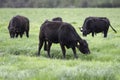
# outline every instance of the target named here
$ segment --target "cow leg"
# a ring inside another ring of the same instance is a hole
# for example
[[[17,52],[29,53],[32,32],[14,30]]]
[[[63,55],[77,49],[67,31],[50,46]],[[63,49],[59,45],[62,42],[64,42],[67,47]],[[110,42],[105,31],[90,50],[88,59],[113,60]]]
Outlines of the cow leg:
[[[20,38],[22,38],[23,34],[21,32],[20,34]]]
[[[49,42],[48,43],[47,49],[49,58],[51,57],[50,54],[50,49],[52,44],[53,43]]]
[[[60,44],[62,51],[64,60],[66,57],[66,51],[64,46],[61,42]]]
[[[45,41],[44,46],[44,50],[47,51],[47,41]]]
[[[75,47],[72,47],[72,48],[74,55],[75,58],[78,58],[78,56],[77,56]]]
[[[104,38],[108,37],[107,36],[107,32],[109,31],[104,31]]]
[[[18,33],[16,33],[16,39],[18,37]]]
[[[94,37],[94,32],[92,32],[92,37]]]
[[[28,39],[29,36],[29,31],[26,31],[26,35]]]
[[[38,50],[38,56],[40,56],[40,52],[43,45],[44,40],[40,39]]]

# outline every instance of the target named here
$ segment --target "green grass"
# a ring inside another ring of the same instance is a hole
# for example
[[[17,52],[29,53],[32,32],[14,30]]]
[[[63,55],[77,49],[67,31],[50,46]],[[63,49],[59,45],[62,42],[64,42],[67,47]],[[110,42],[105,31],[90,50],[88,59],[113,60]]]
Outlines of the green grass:
[[[41,9],[33,8],[21,8],[15,9],[1,8],[0,11],[0,80],[120,80],[120,28],[119,30],[120,24],[120,16],[119,11],[120,13],[120,8],[75,8],[70,9],[66,8],[58,9],[60,8],[54,9],[49,9],[51,8],[46,9],[42,8]],[[66,58],[64,61],[62,58],[62,52],[60,48],[59,44],[53,44],[51,50],[52,59],[49,59],[46,52],[42,49],[40,58],[36,56],[38,47],[38,40],[39,30],[41,25],[46,19],[50,20],[54,17],[56,17],[59,16],[63,18],[63,21],[70,23],[74,26],[80,36],[84,39],[86,39],[89,45],[92,54],[86,55],[83,54],[77,50],[78,59],[74,59],[73,53],[71,49],[67,49],[66,52]],[[83,24],[84,20],[84,19],[89,16],[102,16],[107,17],[111,20],[111,25],[116,29],[118,33],[116,34],[113,32],[111,28],[109,28],[108,36],[107,38],[103,38],[103,34],[98,34],[93,38],[90,34],[86,37],[82,37],[82,35],[79,29]],[[22,15],[28,17],[30,21],[30,38],[26,38],[25,34],[23,37],[24,38],[10,39],[7,27],[10,20],[13,16],[18,15]]]

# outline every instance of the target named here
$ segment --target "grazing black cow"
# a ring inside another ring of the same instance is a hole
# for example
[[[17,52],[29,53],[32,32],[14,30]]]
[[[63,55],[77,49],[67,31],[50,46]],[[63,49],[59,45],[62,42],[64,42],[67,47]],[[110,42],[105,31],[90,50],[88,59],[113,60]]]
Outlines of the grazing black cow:
[[[28,18],[27,18],[23,16],[18,15],[14,17],[10,20],[8,27],[9,33],[11,38],[18,37],[18,35],[20,35],[21,39],[24,33],[25,32],[26,32],[26,36],[29,37],[29,22]]]
[[[62,50],[63,56],[65,59],[66,49],[65,51],[65,46],[68,48],[72,48],[74,54],[75,55],[73,56],[77,58],[75,46],[76,47],[83,53],[86,54],[90,53],[90,50],[89,50],[87,42],[79,37],[79,36],[73,27],[73,26],[68,23],[57,21],[46,21],[41,25],[40,29],[39,38],[39,42],[38,55],[40,55],[40,51],[42,47],[44,42],[48,42],[47,46],[46,50],[47,48],[48,55],[50,58],[50,50],[52,43],[60,43],[61,48]]]
[[[87,17],[84,22],[83,27],[82,25],[81,31],[83,34],[83,36],[87,36],[87,34],[92,33],[93,38],[94,36],[94,32],[95,34],[98,33],[103,32],[104,33],[104,37],[107,37],[107,33],[108,33],[109,26],[112,28],[115,33],[117,32],[111,25],[109,19],[105,17]]]
[[[62,22],[63,21],[61,17],[56,17],[51,20],[53,21],[61,21]]]

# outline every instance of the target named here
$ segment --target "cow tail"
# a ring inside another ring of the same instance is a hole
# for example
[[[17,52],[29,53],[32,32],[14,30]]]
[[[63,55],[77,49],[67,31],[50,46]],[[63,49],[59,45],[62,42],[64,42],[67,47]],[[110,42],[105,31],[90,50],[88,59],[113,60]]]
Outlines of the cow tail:
[[[117,33],[117,32],[110,24],[110,26],[115,33]]]

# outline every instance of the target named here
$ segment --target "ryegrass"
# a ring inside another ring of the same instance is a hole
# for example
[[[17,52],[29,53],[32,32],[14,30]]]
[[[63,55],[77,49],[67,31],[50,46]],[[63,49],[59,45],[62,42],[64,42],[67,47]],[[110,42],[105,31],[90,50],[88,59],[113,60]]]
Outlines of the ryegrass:
[[[117,80],[118,72],[119,74],[118,69],[120,69],[120,64],[119,64],[116,62],[112,62],[90,61],[84,61],[79,59],[77,60],[66,60],[52,59],[48,59],[41,57],[42,58],[36,57],[18,56],[14,56],[8,55],[10,56],[2,56],[1,60],[0,61],[2,60],[0,70],[0,75],[3,79],[10,80],[14,80],[19,79],[24,80],[22,79],[29,80],[27,79],[34,80],[43,80],[41,79],[50,80],[64,80],[62,79],[69,80],[74,80],[72,79],[79,80],[79,79],[86,80],[86,79],[93,80],[97,80],[95,79],[102,80]]]
[[[119,29],[120,13],[119,15],[120,9],[118,8],[74,8],[70,9],[65,8],[59,9],[60,8],[54,9],[49,9],[51,8],[45,9],[44,8],[38,9],[25,8],[11,9],[4,8],[0,9],[0,80],[120,80],[120,76],[119,78],[120,72],[120,40],[119,42],[120,34]],[[47,53],[42,49],[40,58],[36,56],[38,47],[38,38],[40,26],[43,22],[47,19],[51,20],[54,17],[56,17],[59,16],[63,18],[63,21],[71,23],[75,28],[80,36],[84,39],[86,39],[89,45],[91,52],[91,54],[87,55],[82,54],[77,50],[78,59],[74,59],[73,53],[71,49],[67,49],[66,52],[66,59],[62,59],[62,52],[60,48],[59,44],[53,44],[51,50],[51,54],[52,58],[50,59],[48,58]],[[111,28],[109,29],[108,36],[107,38],[103,38],[103,34],[98,34],[93,38],[90,34],[86,37],[82,37],[82,35],[78,27],[81,27],[83,23],[85,18],[89,16],[104,16],[109,18],[111,22],[111,25],[119,32],[116,34],[114,33]],[[10,19],[14,16],[19,14],[28,17],[30,20],[30,38],[26,38],[25,34],[22,39],[20,38],[10,39],[7,27]]]

